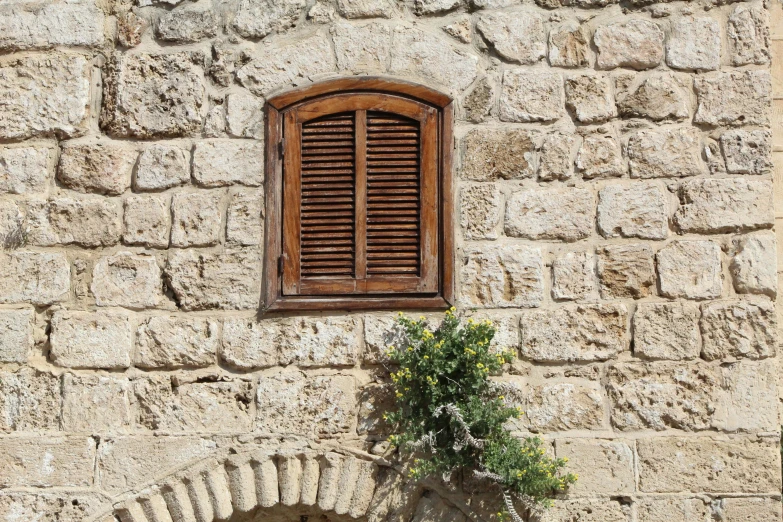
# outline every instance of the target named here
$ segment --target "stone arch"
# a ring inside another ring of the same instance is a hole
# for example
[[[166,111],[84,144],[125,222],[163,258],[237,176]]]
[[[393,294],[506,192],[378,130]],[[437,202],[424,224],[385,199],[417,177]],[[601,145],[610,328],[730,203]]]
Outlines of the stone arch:
[[[239,520],[254,520],[254,513],[275,508],[300,508],[327,514],[339,520],[360,520],[370,522],[401,520],[425,521],[442,520],[461,522],[477,518],[464,503],[444,501],[434,485],[430,488],[405,482],[400,470],[383,459],[367,454],[357,455],[337,450],[314,449],[298,450],[272,450],[265,448],[239,452],[234,450],[201,461],[139,490],[125,494],[116,499],[111,509],[91,518],[90,522],[224,522]]]

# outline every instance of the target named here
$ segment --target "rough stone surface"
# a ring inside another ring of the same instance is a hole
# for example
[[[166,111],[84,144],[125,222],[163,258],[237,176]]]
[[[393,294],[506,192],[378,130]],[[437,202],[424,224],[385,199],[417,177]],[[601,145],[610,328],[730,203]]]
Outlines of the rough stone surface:
[[[65,300],[69,295],[71,284],[71,268],[64,254],[58,253],[20,251],[0,254],[0,303],[29,303],[37,305],[48,305]]]
[[[732,277],[734,287],[736,292],[742,294],[763,294],[775,299],[777,291],[777,247],[775,235],[770,232],[759,232],[754,234],[737,237],[733,241],[733,256],[729,267]]]
[[[636,77],[627,84],[619,85],[617,96],[617,106],[621,115],[628,117],[637,117],[646,118],[654,121],[671,120],[683,120],[689,116],[688,107],[689,103],[688,96],[682,86],[672,74],[665,73]]]
[[[734,179],[700,179],[684,182],[681,186],[679,195],[681,204],[674,216],[674,221],[682,233],[720,233],[751,230],[770,227],[773,223],[773,199],[771,182],[766,180]]]
[[[626,22],[620,22],[601,27],[596,30],[593,41],[598,50],[597,67],[602,68],[629,67],[635,69],[646,69],[654,67],[661,63],[663,56],[663,48],[664,34],[659,25],[651,21],[640,19],[633,19]]]
[[[68,373],[63,376],[63,426],[66,431],[89,433],[103,433],[120,431],[130,427],[131,422],[130,403],[130,383],[128,379],[123,377],[118,378],[100,375],[76,375]]]
[[[562,180],[570,179],[573,175],[573,167],[575,156],[575,150],[578,140],[573,136],[560,133],[554,133],[546,135],[542,143],[539,157],[538,178],[543,181]]]
[[[77,522],[98,511],[106,501],[105,497],[96,493],[60,492],[8,492],[0,493],[0,518],[11,521],[15,519],[32,522],[46,522],[50,520],[68,522]]]
[[[769,301],[760,300],[758,301],[715,301],[703,305],[700,326],[703,339],[702,357],[708,360],[735,358],[744,358],[757,359],[775,356],[776,350],[776,321],[774,308]]]
[[[141,42],[142,36],[149,26],[149,20],[138,15],[132,11],[128,11],[117,15],[117,43],[122,46],[130,48],[138,46]]]
[[[255,190],[237,190],[231,194],[227,212],[226,229],[226,240],[228,244],[246,246],[263,244],[264,236],[263,222],[264,196],[262,189]]]
[[[474,123],[480,123],[484,121],[494,106],[494,100],[496,89],[495,84],[485,77],[477,81],[476,86],[464,97],[462,105],[466,119]]]
[[[595,203],[593,193],[584,189],[569,189],[565,190],[554,189],[550,190],[522,191],[511,194],[506,205],[505,220],[505,231],[508,236],[535,239],[556,239],[566,241],[575,241],[589,236],[594,226]]]
[[[53,363],[59,366],[74,368],[87,368],[120,369],[129,367],[131,362],[130,356],[132,347],[132,330],[129,313],[114,311],[85,312],[75,311],[63,311],[54,313],[51,324],[52,330],[50,337],[50,357]]]
[[[720,65],[721,36],[719,23],[711,18],[701,17],[684,17],[673,21],[670,34],[666,46],[666,62],[670,67],[678,69],[699,70],[705,71],[718,69]]]
[[[255,96],[244,93],[232,93],[226,96],[226,120],[228,133],[233,136],[246,138],[263,139],[264,131],[263,100]]]
[[[545,72],[531,72],[524,70],[513,69],[504,71],[500,99],[500,120],[511,122],[544,122],[556,120],[564,116],[564,93],[563,80],[560,74]]]
[[[756,71],[736,71],[715,73],[696,77],[694,84],[697,96],[697,108],[693,122],[711,125],[768,125],[771,103],[771,83],[769,71],[758,70]]]
[[[723,133],[720,138],[721,149],[726,162],[726,171],[732,174],[761,174],[772,170],[771,154],[772,150],[772,137],[770,131],[755,131],[736,130]]]
[[[533,522],[557,522],[563,520],[577,520],[581,522],[630,522],[630,515],[628,507],[617,501],[602,501],[598,503],[591,499],[575,499],[571,500],[555,500],[553,507],[538,515],[534,515]]]
[[[390,18],[393,12],[393,4],[388,0],[338,0],[337,5],[338,11],[343,17],[351,19],[356,18],[364,18],[373,17]]]
[[[62,399],[60,379],[53,374],[25,367],[15,372],[7,371],[0,371],[0,431],[27,431],[44,430],[57,431],[61,420],[60,405]]]
[[[660,290],[662,295],[672,298],[702,299],[720,297],[722,288],[722,274],[721,251],[717,243],[710,241],[689,241],[672,242],[657,253],[657,260]]]
[[[464,250],[465,261],[460,270],[461,287],[460,300],[464,306],[480,308],[511,307],[523,307],[538,306],[543,298],[543,261],[540,249],[514,245],[494,246],[469,247]]]
[[[552,66],[567,67],[584,67],[589,65],[591,57],[589,42],[590,38],[587,29],[576,21],[570,21],[550,30],[549,37],[549,61]]]
[[[161,271],[154,257],[143,255],[136,255],[130,252],[119,252],[113,255],[103,257],[96,263],[93,273],[93,281],[91,287],[98,306],[121,306],[131,308],[142,308],[155,307],[163,298],[161,279]]]
[[[184,10],[173,12],[168,12],[158,18],[155,28],[155,33],[160,40],[181,43],[192,43],[216,36],[218,29],[218,19],[215,13],[210,11]]]
[[[40,200],[32,202],[28,208],[28,222],[27,239],[29,243],[39,246],[50,246],[74,244],[86,247],[108,246],[116,244],[119,240],[122,232],[121,209],[119,200],[90,197],[70,198],[64,197],[46,201]]]
[[[268,321],[260,321],[238,318],[227,318],[223,324],[223,333],[220,354],[221,361],[233,368],[245,370],[275,366],[278,361],[278,345],[276,341],[279,331],[278,325]]]
[[[177,193],[173,195],[171,208],[172,220],[171,245],[178,247],[201,246],[210,246],[219,243],[221,228],[221,200],[223,195],[222,191],[202,191],[204,192]]]
[[[233,28],[242,36],[249,38],[262,38],[274,32],[281,32],[295,25],[305,8],[306,3],[302,0],[242,0],[232,24]]]
[[[170,200],[168,196],[146,196],[132,196],[125,199],[123,216],[124,226],[122,239],[124,244],[133,245],[141,245],[156,248],[165,248],[169,246],[169,239],[171,224]]]
[[[582,123],[600,123],[617,116],[612,90],[609,79],[605,76],[593,75],[581,75],[568,78],[565,83],[566,106],[572,112],[577,120]]]
[[[461,224],[464,238],[468,240],[474,240],[487,239],[494,240],[498,238],[498,230],[503,214],[503,197],[498,187],[493,184],[476,184],[463,187],[461,192],[460,207]]]
[[[220,343],[218,322],[207,318],[185,318],[173,316],[161,316],[148,318],[139,327],[136,334],[134,364],[137,367],[152,369],[168,369],[182,367],[206,367],[214,364],[219,343]]]
[[[361,343],[362,325],[361,321],[351,318],[341,319],[326,318],[319,320],[299,319],[280,325],[280,331],[275,343],[279,347],[281,365],[293,364],[299,367],[339,366],[353,366],[359,358],[359,350]]]
[[[681,302],[673,303],[640,303],[633,318],[634,353],[648,359],[677,360],[693,359],[698,358],[701,350],[701,337],[699,329],[700,309],[695,303]]]
[[[740,520],[750,522],[762,522],[766,520],[776,520],[781,517],[781,504],[773,498],[749,498],[724,498],[717,501],[712,504],[712,508],[714,517],[722,517],[726,520]]]
[[[190,178],[190,161],[189,154],[184,150],[176,146],[155,144],[147,147],[140,154],[133,184],[135,190],[146,191],[152,191],[163,190],[187,183]]]
[[[599,383],[579,382],[556,382],[534,385],[512,381],[505,381],[500,384],[503,395],[512,405],[521,407],[525,413],[520,419],[510,421],[511,428],[541,433],[582,429],[600,429],[603,425],[605,416],[602,396]]]
[[[521,353],[524,358],[542,362],[592,361],[608,360],[615,357],[619,352],[627,350],[628,346],[626,335],[628,313],[625,305],[605,304],[578,304],[565,306],[549,310],[523,311],[520,322],[521,338]]]
[[[390,345],[400,345],[403,341],[401,329],[397,322],[397,317],[394,315],[367,315],[364,320],[365,350],[363,356],[364,362],[371,364],[387,364],[391,361],[385,353]]]
[[[18,147],[0,147],[0,193],[25,194],[40,193],[45,191],[51,179],[52,170],[50,166],[55,151],[50,147],[37,147],[22,146]]]
[[[569,458],[568,468],[570,473],[576,473],[579,477],[578,482],[570,488],[569,493],[577,496],[596,495],[615,495],[632,493],[635,489],[634,454],[632,441],[619,439],[609,440],[559,439],[555,445],[557,458]]]
[[[476,25],[477,29],[502,58],[515,63],[526,64],[533,64],[544,58],[546,54],[546,39],[542,19],[538,14],[525,10],[513,10],[503,12],[482,14],[479,18]]]
[[[221,141],[207,141],[196,143],[193,154],[193,178],[197,184],[207,187],[215,187],[233,184],[239,184],[251,186],[260,186],[263,182],[263,143],[255,141],[230,140],[232,141],[219,140]]]
[[[0,438],[0,487],[6,488],[15,487],[90,487],[93,482],[95,455],[96,451],[96,440],[91,437],[79,436],[48,436],[44,438],[32,435],[9,438]]]
[[[621,298],[643,298],[655,293],[655,271],[652,248],[643,244],[619,244],[603,247],[597,250],[598,261],[597,270],[600,283],[601,296],[606,299]]]
[[[728,20],[727,33],[730,53],[732,64],[738,66],[752,64],[760,65],[770,63],[770,46],[769,21],[767,9],[761,4],[740,4],[733,8]]]
[[[0,363],[20,363],[22,364],[26,362],[34,344],[33,331],[33,323],[35,316],[33,309],[24,308],[26,309],[18,309],[0,310]]]
[[[663,129],[659,131],[650,131],[644,130],[636,132],[629,139],[627,150],[631,177],[637,178],[680,177],[692,176],[702,174],[705,170],[701,158],[701,141],[698,131],[694,129],[680,127],[673,129]]]
[[[23,4],[17,3],[4,4],[0,10],[0,50],[9,51],[44,49],[59,46],[70,46],[91,47],[101,45],[104,40],[104,14],[97,1],[56,2],[36,1]]]
[[[491,181],[499,179],[515,179],[531,177],[534,173],[534,166],[533,159],[535,147],[534,140],[535,135],[527,131],[515,130],[500,130],[482,131],[472,130],[462,140],[462,160],[461,176],[466,179],[478,181]]]
[[[593,299],[597,297],[597,282],[595,272],[595,256],[590,252],[568,252],[553,261],[552,278],[552,297],[557,300],[574,300]]]
[[[650,184],[632,183],[634,184],[610,185],[600,191],[598,201],[598,229],[604,237],[632,237],[646,239],[665,239],[668,234],[668,215],[666,206],[666,195],[660,186]]]
[[[640,520],[651,522],[683,522],[709,520],[710,516],[709,504],[700,498],[676,498],[668,497],[654,498],[646,497],[641,499],[637,504],[637,512]]]
[[[586,179],[617,177],[621,176],[625,173],[626,169],[623,163],[619,146],[616,140],[610,136],[586,136],[583,141],[576,158],[576,170]]]

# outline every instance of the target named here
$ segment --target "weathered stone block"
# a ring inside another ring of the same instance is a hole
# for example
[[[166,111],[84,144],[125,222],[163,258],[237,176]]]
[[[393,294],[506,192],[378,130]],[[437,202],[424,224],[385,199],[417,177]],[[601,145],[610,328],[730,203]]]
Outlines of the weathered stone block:
[[[262,38],[273,32],[281,32],[295,26],[305,8],[306,4],[305,0],[241,0],[239,8],[231,26],[242,36],[248,38]]]
[[[589,65],[591,60],[590,45],[589,46],[590,37],[589,32],[586,27],[577,22],[572,20],[550,30],[549,37],[549,62],[551,66],[560,67],[585,67]]]
[[[728,440],[717,440],[705,437],[687,438],[658,437],[638,440],[637,445],[639,464],[640,490],[644,492],[665,493],[675,492],[738,493],[775,493],[780,489],[779,450],[777,440],[758,438],[743,438]]]
[[[557,300],[574,300],[593,299],[597,298],[597,282],[595,274],[595,256],[590,252],[568,252],[553,261],[553,272],[552,297]]]
[[[207,367],[215,364],[219,340],[218,322],[207,318],[195,317],[158,316],[148,318],[139,327],[136,334],[136,351],[133,362],[137,367],[153,369],[155,368],[168,369],[180,367]]]
[[[721,149],[726,162],[726,171],[733,174],[761,174],[770,171],[773,165],[771,160],[772,148],[772,137],[769,131],[761,130],[755,131],[736,130],[723,133],[720,138]]]
[[[590,361],[613,359],[620,352],[628,349],[628,340],[626,334],[628,312],[624,305],[605,304],[565,305],[564,306],[548,310],[523,311],[520,322],[521,337],[520,350],[523,357],[531,360],[545,362]]]
[[[777,247],[775,235],[771,232],[759,232],[751,235],[741,236],[733,240],[733,256],[729,266],[736,293],[765,294],[775,299],[777,288]]]
[[[60,429],[62,395],[59,376],[27,367],[23,367],[15,372],[7,371],[0,371],[0,431],[28,431],[41,430],[56,431]]]
[[[215,12],[208,10],[201,11],[197,10],[180,10],[164,13],[158,18],[155,27],[156,36],[161,40],[182,43],[194,43],[215,36],[218,30],[219,20]]]
[[[461,177],[477,181],[491,181],[499,179],[515,179],[531,177],[534,173],[533,159],[535,148],[534,140],[535,134],[522,130],[481,130],[471,130],[461,141],[462,157]]]
[[[637,117],[646,118],[654,121],[673,120],[679,121],[689,117],[689,85],[683,86],[684,81],[679,80],[669,73],[653,73],[648,76],[641,75],[619,79],[617,83],[617,105],[620,115],[627,117]]]
[[[262,432],[283,433],[303,435],[332,436],[352,430],[357,409],[356,394],[356,386],[353,377],[340,375],[322,376],[309,376],[297,370],[291,369],[259,377],[256,400],[257,409],[256,428]]]
[[[187,183],[190,178],[190,158],[186,150],[176,146],[155,144],[145,148],[139,156],[138,165],[134,178],[134,189],[142,191],[151,190],[162,190]]]
[[[577,483],[569,488],[569,495],[580,496],[609,495],[613,496],[633,493],[635,489],[634,457],[633,442],[628,440],[616,439],[611,440],[601,439],[590,440],[580,439],[558,439],[555,443],[556,458],[567,458],[569,463],[567,467],[568,472],[575,473],[580,477]]]
[[[28,223],[27,240],[32,244],[39,246],[55,246],[73,244],[88,247],[108,246],[116,244],[119,240],[122,230],[120,200],[93,197],[71,198],[62,197],[45,201],[41,200],[33,201],[28,205]]]
[[[96,446],[96,440],[91,437],[77,436],[48,436],[0,437],[0,487],[91,487],[93,480]]]
[[[26,363],[28,356],[34,345],[33,332],[33,323],[35,319],[35,311],[26,307],[25,309],[4,310],[0,310],[0,363]]]
[[[716,73],[695,77],[694,84],[697,96],[697,109],[694,119],[695,123],[714,125],[729,125],[733,126],[746,125],[768,125],[771,102],[771,83],[769,71],[763,70],[737,71]]]
[[[28,238],[28,228],[25,222],[25,209],[23,203],[8,199],[9,200],[0,200],[0,241],[5,249],[12,249],[21,246],[27,242]]]
[[[0,10],[0,48],[5,51],[40,49],[45,49],[57,46],[72,46],[87,47],[98,46],[104,42],[104,14],[97,1],[84,1],[61,3],[54,3],[43,1],[36,1],[23,4],[15,3],[4,4]]]
[[[438,14],[452,10],[458,7],[463,3],[462,0],[415,0],[414,5],[414,10],[417,15]]]
[[[659,498],[643,497],[636,503],[639,520],[647,522],[697,522],[708,521],[710,518],[709,504],[700,498],[683,498],[665,497]]]
[[[600,282],[601,295],[604,299],[621,298],[643,298],[655,293],[655,271],[652,248],[643,244],[619,244],[602,247],[597,250],[598,260],[597,269]]]
[[[41,136],[74,137],[87,133],[91,65],[82,55],[49,54],[9,58],[0,61],[0,99],[4,100],[0,113],[0,139],[22,139]]]
[[[676,128],[674,129],[648,130],[638,131],[630,137],[627,148],[631,177],[644,179],[662,177],[681,177],[699,175],[705,171],[701,156],[701,140],[698,130],[690,128]]]
[[[82,432],[92,434],[101,434],[129,428],[131,424],[130,401],[130,383],[127,378],[98,375],[76,375],[67,372],[63,378],[63,427],[65,431],[74,432]]]
[[[197,184],[207,187],[216,187],[234,184],[239,184],[251,186],[260,186],[263,182],[264,149],[262,142],[243,140],[212,140],[197,142],[193,152],[193,178]]]
[[[391,430],[391,426],[383,418],[386,412],[395,407],[395,400],[393,387],[389,385],[381,385],[379,386],[369,386],[364,388],[361,392],[359,403],[357,430],[358,435],[372,434],[376,435],[381,434],[390,434]]]
[[[48,146],[18,146],[16,147],[0,147],[0,192],[15,194],[41,193],[46,191],[52,177],[52,163],[54,156],[54,149]]]
[[[221,361],[233,368],[247,370],[277,366],[279,349],[277,339],[279,333],[278,324],[268,321],[257,321],[253,319],[235,318],[225,318],[223,325],[223,333],[220,354]]]
[[[128,11],[121,13],[117,13],[117,31],[116,38],[119,45],[130,48],[138,46],[141,42],[142,36],[150,24],[148,20],[133,11]]]
[[[649,359],[682,360],[698,358],[701,350],[701,337],[699,329],[700,310],[695,303],[681,302],[673,303],[640,303],[633,318],[634,353]]]
[[[386,364],[390,363],[390,358],[385,354],[390,345],[398,346],[402,341],[400,328],[397,322],[397,316],[393,315],[367,315],[364,319],[364,328],[365,350],[363,357],[364,362],[371,364]]]
[[[617,177],[623,176],[626,171],[617,141],[612,136],[586,136],[583,141],[576,158],[576,169],[586,179]]]
[[[617,116],[612,89],[608,78],[600,75],[581,75],[568,78],[565,83],[566,106],[580,123],[600,123]]]
[[[498,226],[501,220],[503,209],[503,195],[495,184],[474,184],[465,186],[464,185],[460,193],[460,207],[461,225],[463,232],[463,237],[468,240],[492,239],[498,239]]]
[[[666,46],[666,62],[671,68],[694,70],[717,70],[720,66],[721,37],[719,23],[711,18],[701,17],[684,17],[673,20],[669,37]]]
[[[573,175],[573,167],[575,156],[575,148],[577,144],[577,138],[570,135],[559,133],[553,133],[545,136],[541,147],[538,170],[538,178],[543,181],[560,180],[565,180],[570,179]]]
[[[151,138],[194,134],[201,130],[205,106],[205,88],[203,78],[204,55],[200,52],[179,52],[170,54],[118,53],[109,60],[105,76],[104,100],[101,115],[101,126],[110,135],[126,137]]]
[[[231,193],[227,212],[226,233],[226,240],[228,244],[247,246],[262,244],[264,239],[263,217],[264,205],[264,194],[262,189],[255,190],[237,190]]]
[[[578,188],[571,188],[566,190],[552,189],[519,191],[511,195],[506,205],[505,218],[505,231],[508,236],[534,239],[556,239],[570,242],[588,237],[594,228],[595,212],[594,196],[590,191]]]
[[[772,185],[769,180],[736,179],[701,179],[684,182],[681,186],[679,196],[681,204],[674,217],[674,222],[682,233],[720,233],[751,230],[771,227],[773,223],[773,196]]]
[[[289,322],[280,325],[280,334],[276,342],[280,351],[280,362],[285,365],[292,364],[301,367],[334,366],[354,366],[359,357],[362,333],[362,321],[355,318],[335,318],[327,317],[322,320],[314,319],[294,319]]]
[[[565,115],[564,106],[564,93],[563,80],[560,74],[554,73],[531,72],[524,70],[506,70],[503,75],[500,103],[500,120],[511,122],[545,122],[557,120]]]
[[[633,19],[626,22],[615,23],[596,29],[593,41],[598,51],[597,67],[602,68],[629,67],[635,69],[645,69],[655,67],[661,63],[663,56],[663,48],[664,34],[658,24],[647,20],[639,19]]]
[[[142,309],[156,306],[163,298],[161,275],[161,271],[154,256],[136,255],[130,252],[119,252],[113,255],[103,257],[95,264],[91,289],[94,295],[98,306],[119,306]]]
[[[541,249],[516,245],[494,246],[467,247],[464,251],[465,261],[460,270],[461,287],[460,300],[465,306],[483,308],[531,307],[539,305],[543,298],[543,263]]]
[[[539,514],[533,515],[532,522],[559,522],[563,520],[577,520],[581,522],[630,522],[631,518],[630,507],[619,502],[613,500],[574,499],[570,500],[556,500],[551,509],[545,510]]]
[[[527,9],[515,9],[508,11],[482,14],[475,25],[477,29],[502,58],[512,62],[528,65],[536,63],[546,56],[546,36],[541,16]]]
[[[537,386],[515,380],[498,382],[500,390],[508,404],[523,408],[524,414],[520,418],[508,421],[508,427],[512,429],[544,433],[555,431],[602,429],[604,422],[605,414],[600,384],[596,382],[548,382]]]
[[[105,505],[106,497],[97,493],[88,493],[63,491],[47,492],[42,491],[30,492],[17,492],[5,491],[0,494],[0,519],[12,521],[16,518],[23,521],[36,522],[52,521],[73,522],[82,521]]]
[[[220,253],[187,251],[171,251],[165,269],[167,281],[178,303],[183,310],[226,309],[253,309],[258,307],[260,298],[261,265],[258,252],[250,250],[243,250]]]
[[[731,358],[746,358],[755,359],[773,357],[776,352],[776,318],[773,305],[764,299],[757,301],[716,301],[702,305],[702,315],[700,324],[703,340],[702,357],[708,360]]]
[[[337,6],[339,12],[343,17],[351,19],[356,18],[366,18],[373,17],[390,18],[394,10],[393,3],[389,0],[338,0]]]
[[[666,195],[660,186],[651,184],[633,183],[634,184],[610,185],[604,188],[599,192],[598,213],[598,229],[604,237],[633,237],[647,239],[665,239],[668,234],[668,215],[666,207]]]
[[[65,300],[69,297],[71,272],[69,263],[64,254],[43,252],[18,251],[0,255],[0,303],[29,303],[37,305],[47,305]]]
[[[765,498],[738,497],[734,498],[723,498],[712,503],[713,518],[728,520],[739,520],[747,522],[763,522],[769,520],[776,520],[781,517],[781,503],[775,498]]]
[[[239,93],[232,93],[226,96],[226,119],[227,129],[230,135],[239,137],[259,139],[263,139],[264,135],[264,129],[263,100],[255,96],[241,92]]]
[[[720,297],[722,289],[722,267],[721,250],[717,243],[710,241],[674,241],[656,253],[660,290],[662,295],[672,298],[703,299]]]
[[[136,151],[120,145],[105,143],[70,146],[63,147],[58,166],[57,179],[65,186],[73,190],[85,193],[90,192],[109,195],[120,195],[130,187],[131,174],[138,155]]]
[[[386,71],[389,60],[392,34],[388,26],[376,23],[357,25],[339,22],[332,27],[331,31],[335,47],[338,68],[342,71],[364,72],[375,71]]]
[[[777,431],[779,426],[777,411],[778,399],[778,366],[772,358],[761,361],[742,361],[721,365],[722,387],[721,394],[715,401],[717,405],[713,423],[716,429],[732,432],[743,431],[752,433]]]
[[[770,63],[770,48],[769,19],[767,9],[760,3],[740,4],[734,7],[728,20],[727,33],[730,53],[732,64],[736,66],[752,64],[760,65]]]
[[[494,107],[496,91],[496,84],[485,77],[478,81],[470,92],[463,99],[462,106],[465,118],[474,123],[480,123],[484,121]]]
[[[129,313],[114,311],[87,312],[71,311],[59,311],[54,314],[51,322],[50,347],[50,357],[53,363],[59,366],[78,368],[120,369],[130,367],[130,355],[132,344],[132,331]]]
[[[169,244],[171,221],[171,205],[169,196],[165,195],[157,196],[132,196],[125,199],[123,219],[124,223],[123,243],[130,245],[141,245],[156,248],[166,248]]]
[[[199,191],[201,192],[177,193],[172,196],[171,212],[172,218],[171,245],[175,247],[210,246],[219,243],[222,224],[221,200],[223,196],[223,191]]]

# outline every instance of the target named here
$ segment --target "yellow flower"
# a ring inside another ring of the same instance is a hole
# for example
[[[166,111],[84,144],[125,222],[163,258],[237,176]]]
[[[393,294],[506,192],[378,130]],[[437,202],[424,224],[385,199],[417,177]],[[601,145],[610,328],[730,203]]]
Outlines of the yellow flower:
[[[498,397],[499,400],[504,400],[505,397],[501,395],[501,396]]]
[[[476,367],[480,369],[484,368],[484,365],[481,363],[477,363]]]
[[[429,358],[430,357],[426,355],[422,358],[425,360],[428,360]]]
[[[567,463],[569,460],[567,457],[565,457],[562,459],[564,460],[562,461]]]
[[[397,398],[401,398],[403,395],[400,391],[396,392],[396,396]]]
[[[413,347],[409,346],[407,349],[408,352],[412,352],[413,351]]]

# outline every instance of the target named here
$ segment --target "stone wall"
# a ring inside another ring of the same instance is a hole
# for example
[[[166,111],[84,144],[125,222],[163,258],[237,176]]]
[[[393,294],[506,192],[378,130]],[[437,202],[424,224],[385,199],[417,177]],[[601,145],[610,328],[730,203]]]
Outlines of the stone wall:
[[[224,0],[35,0],[0,3],[0,499],[0,520],[72,522],[115,511],[123,522],[168,521],[157,487],[177,473],[248,448],[317,448],[376,461],[387,432],[380,415],[390,398],[383,353],[392,313],[259,316],[263,241],[263,98],[314,81],[355,74],[382,75],[427,84],[457,99],[458,308],[465,315],[491,318],[499,324],[498,344],[519,349],[519,360],[499,379],[507,397],[527,413],[512,429],[543,435],[581,480],[546,516],[552,522],[768,522],[781,519],[776,298],[778,284],[774,205],[773,150],[783,150],[783,58],[771,68],[770,52],[783,53],[783,27],[781,6],[717,0],[662,3],[639,0]],[[417,520],[492,519],[497,506],[469,479],[443,509],[424,492]],[[231,469],[229,462],[188,497],[222,520]],[[277,454],[273,472],[290,478],[288,458]],[[783,151],[774,164],[783,176]]]

